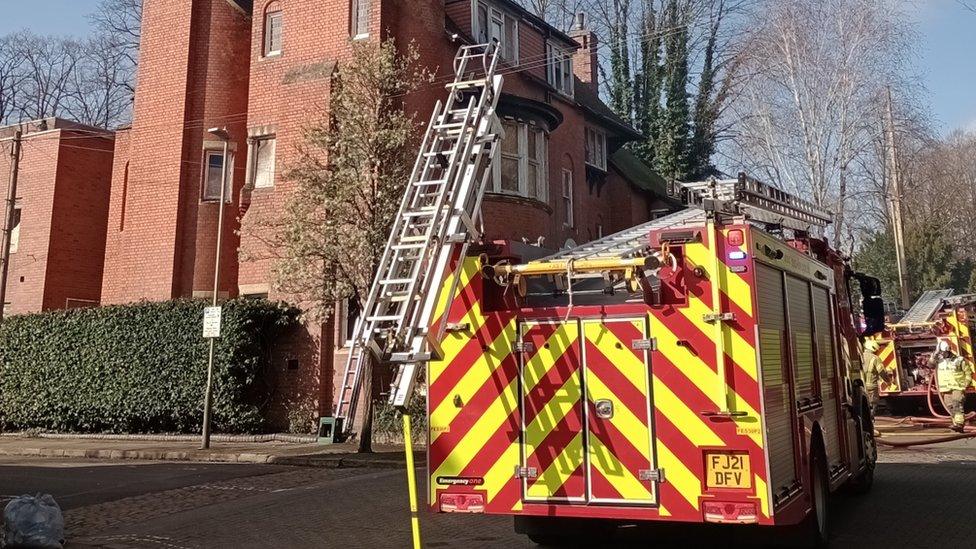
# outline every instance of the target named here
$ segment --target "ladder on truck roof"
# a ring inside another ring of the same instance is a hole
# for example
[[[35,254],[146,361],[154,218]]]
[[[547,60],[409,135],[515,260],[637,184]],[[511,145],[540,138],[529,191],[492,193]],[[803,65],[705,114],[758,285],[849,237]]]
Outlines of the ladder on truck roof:
[[[584,277],[596,271],[613,270],[605,260],[613,259],[626,260],[649,255],[649,231],[673,228],[706,221],[706,212],[713,211],[733,215],[739,215],[758,222],[776,224],[796,230],[808,231],[811,227],[824,228],[832,221],[832,212],[743,174],[736,179],[712,179],[700,182],[675,182],[671,193],[679,196],[688,208],[579,246],[530,262],[526,268],[501,266],[495,270],[498,276],[516,274],[528,276],[537,275],[549,275],[558,270],[570,276],[577,275]],[[620,264],[620,268],[634,268],[634,264]]]
[[[740,172],[738,178],[721,180],[714,179],[698,182],[678,182],[676,192],[682,199],[688,205],[735,215],[743,215],[753,220],[765,223],[776,224],[795,230],[807,231],[812,227],[823,229],[832,222],[833,213],[826,209]]]
[[[952,289],[944,289],[940,290],[932,290],[924,292],[921,296],[899,322],[901,324],[925,323],[931,321],[935,315],[942,307],[945,300],[952,296],[954,292]]]
[[[364,371],[369,360],[392,362],[399,365],[391,389],[391,402],[399,407],[409,403],[420,365],[440,355],[440,342],[446,327],[445,322],[432,326],[437,299],[446,283],[457,289],[460,270],[450,273],[451,260],[465,255],[470,243],[480,237],[481,202],[491,173],[490,167],[502,129],[496,110],[504,79],[496,73],[498,58],[498,41],[487,44],[460,47],[454,62],[455,80],[446,86],[449,92],[448,100],[436,104],[387,244],[352,339],[352,346],[341,380],[333,417],[321,419],[320,439],[325,442],[340,442],[354,434],[354,422]]]

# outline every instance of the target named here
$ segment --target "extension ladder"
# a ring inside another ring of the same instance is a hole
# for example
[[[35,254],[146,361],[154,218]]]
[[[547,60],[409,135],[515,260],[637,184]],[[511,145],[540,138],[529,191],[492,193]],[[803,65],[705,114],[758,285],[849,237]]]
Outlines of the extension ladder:
[[[344,441],[354,434],[354,420],[367,361],[394,363],[397,367],[389,399],[395,407],[405,407],[409,402],[422,365],[441,356],[440,343],[446,328],[446,316],[432,327],[438,296],[447,283],[452,295],[459,285],[460,269],[451,270],[451,259],[464,257],[471,242],[480,238],[481,204],[491,173],[491,163],[503,131],[496,110],[504,79],[496,73],[498,58],[498,41],[489,44],[461,47],[454,60],[455,80],[446,86],[450,93],[447,100],[436,104],[400,207],[355,331],[332,418],[321,418],[320,439],[324,442]]]

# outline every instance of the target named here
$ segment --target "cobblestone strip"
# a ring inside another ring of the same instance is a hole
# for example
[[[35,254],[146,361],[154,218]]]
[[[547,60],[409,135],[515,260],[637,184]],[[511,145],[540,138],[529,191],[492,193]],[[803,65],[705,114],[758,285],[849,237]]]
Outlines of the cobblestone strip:
[[[280,473],[241,478],[176,489],[163,492],[142,495],[71,510],[65,513],[67,533],[70,539],[76,539],[83,543],[101,540],[107,536],[116,528],[224,502],[247,498],[259,493],[279,492],[300,488],[316,482],[360,475],[368,473],[368,469],[303,469]]]

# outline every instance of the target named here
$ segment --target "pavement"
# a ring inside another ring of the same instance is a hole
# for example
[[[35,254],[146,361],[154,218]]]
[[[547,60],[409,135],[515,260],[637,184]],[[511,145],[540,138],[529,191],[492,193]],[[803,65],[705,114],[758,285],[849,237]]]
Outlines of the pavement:
[[[313,443],[291,443],[278,441],[252,442],[229,441],[212,442],[209,450],[201,450],[199,440],[188,440],[184,437],[150,437],[156,440],[145,440],[139,437],[110,439],[72,437],[68,438],[54,438],[2,436],[0,440],[0,456],[13,457],[28,457],[131,460],[269,464],[332,468],[345,467],[401,467],[404,462],[402,446],[375,444],[373,454],[357,454],[357,443],[325,445]],[[417,459],[423,459],[422,453],[416,453]]]
[[[14,478],[24,490],[50,492],[64,504],[70,549],[132,549],[136,548],[209,549],[364,547],[381,549],[410,547],[410,535],[405,472],[364,467],[339,469],[244,464],[148,462],[35,458],[0,458],[0,487],[11,486]],[[976,538],[976,522],[972,521],[971,495],[976,489],[976,461],[944,449],[941,453],[883,452],[873,492],[865,496],[836,496],[832,500],[833,547],[856,547],[863,549],[969,547]],[[425,548],[518,548],[535,546],[514,532],[510,516],[432,514],[422,510],[420,516]],[[694,530],[657,530],[638,527],[620,531],[603,546],[646,547],[649,539],[658,547],[679,547],[694,539],[696,545],[716,548],[789,547],[777,533],[759,529],[697,526]]]
[[[202,461],[159,461],[131,459],[19,456],[0,456],[0,507],[6,495],[42,492],[52,494],[65,510],[69,549],[210,548],[243,549],[273,547],[305,548],[338,547],[401,548],[410,544],[406,481],[401,461],[399,470],[386,469],[394,459],[379,455],[376,467],[362,461],[355,467],[302,467],[273,463],[218,463]],[[872,549],[972,546],[976,536],[976,523],[972,519],[972,494],[976,492],[976,443],[969,439],[935,446],[881,451],[874,490],[867,496],[837,496],[832,499],[832,546]],[[510,516],[432,514],[422,510],[420,516],[425,548],[503,548],[534,547],[525,537],[514,534]],[[695,538],[696,545],[720,548],[757,547],[790,547],[779,535],[762,529],[697,526],[694,530],[623,529],[605,546],[644,547],[653,539],[656,547],[678,547]],[[276,451],[274,446],[262,452],[279,458],[310,455],[308,445],[291,445]],[[254,453],[254,444],[219,443],[214,451],[223,454]],[[886,430],[885,437],[928,436],[936,432],[907,432]],[[174,450],[157,442],[159,451],[196,453],[191,449]],[[150,451],[131,442],[118,442],[126,448]],[[342,454],[319,454],[319,459],[342,459]],[[420,493],[424,493],[422,471]]]

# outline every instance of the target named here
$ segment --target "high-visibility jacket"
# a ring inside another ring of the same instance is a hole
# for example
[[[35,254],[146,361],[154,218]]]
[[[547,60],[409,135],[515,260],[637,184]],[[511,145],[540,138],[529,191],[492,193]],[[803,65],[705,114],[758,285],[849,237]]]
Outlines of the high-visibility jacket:
[[[937,368],[938,387],[939,391],[943,393],[958,390],[965,391],[973,382],[973,369],[969,362],[958,356],[943,357],[939,362]]]
[[[883,364],[878,355],[872,352],[865,350],[862,357],[863,378],[865,389],[873,389],[877,387],[883,370]]]

